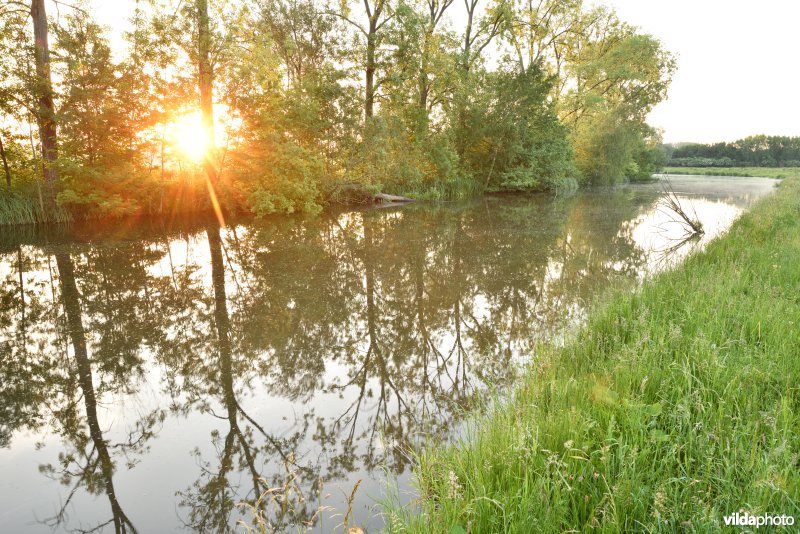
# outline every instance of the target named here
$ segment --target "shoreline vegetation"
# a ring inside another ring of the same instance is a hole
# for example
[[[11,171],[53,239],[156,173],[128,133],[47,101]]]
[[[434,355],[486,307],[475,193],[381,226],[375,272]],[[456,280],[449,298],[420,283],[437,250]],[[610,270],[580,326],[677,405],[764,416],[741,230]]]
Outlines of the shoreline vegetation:
[[[745,177],[763,177],[768,178],[781,179],[800,176],[800,167],[676,167],[666,166],[659,172],[662,174],[685,175],[716,176]]]
[[[46,13],[48,1],[31,0],[29,8],[0,12],[0,153],[3,164],[0,187],[0,224],[117,219],[133,215],[172,215],[195,211],[262,214],[314,213],[331,204],[366,202],[380,194],[427,200],[455,200],[490,192],[559,191],[649,177],[663,158],[659,133],[645,123],[648,112],[665,97],[676,61],[657,39],[620,19],[611,8],[586,1],[544,0],[538,3],[470,1],[464,18],[455,2],[272,0],[231,2],[152,0],[132,3],[124,25],[115,24],[116,37],[82,0],[60,6],[58,13]]]
[[[729,232],[673,270],[657,275],[633,293],[617,291],[591,315],[587,325],[563,348],[543,347],[507,401],[496,401],[471,419],[462,438],[454,444],[432,442],[415,453],[419,498],[406,508],[390,502],[383,506],[390,532],[483,532],[676,531],[703,532],[723,530],[725,516],[743,510],[752,514],[800,515],[800,389],[800,264],[800,178],[788,179],[734,223]]]
[[[666,144],[661,146],[667,158],[666,167],[688,167],[692,168],[713,167],[723,168],[738,167],[756,168],[761,167],[800,167],[800,137],[767,135],[761,135],[750,136],[731,142],[720,142],[709,144],[690,143]]]

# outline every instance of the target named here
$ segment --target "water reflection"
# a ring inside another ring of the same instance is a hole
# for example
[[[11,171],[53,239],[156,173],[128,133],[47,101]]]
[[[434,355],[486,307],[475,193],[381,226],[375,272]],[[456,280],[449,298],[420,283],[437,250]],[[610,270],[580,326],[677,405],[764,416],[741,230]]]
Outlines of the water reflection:
[[[68,247],[54,252],[59,275],[64,314],[64,324],[72,349],[73,360],[70,364],[71,370],[77,373],[77,377],[70,377],[68,387],[83,399],[85,422],[81,418],[74,395],[70,395],[70,401],[59,415],[60,429],[68,445],[67,452],[59,456],[60,464],[57,469],[51,465],[39,467],[45,473],[57,476],[66,485],[72,484],[72,489],[56,515],[46,522],[52,527],[60,526],[66,521],[68,508],[72,495],[83,486],[89,492],[94,494],[105,493],[110,505],[112,518],[94,528],[112,524],[116,533],[137,532],[117,499],[113,478],[115,466],[108,447],[117,447],[127,455],[141,449],[141,445],[152,435],[149,424],[143,424],[137,436],[131,435],[129,442],[110,445],[103,435],[97,415],[97,400],[93,373],[88,354],[79,293],[76,285],[74,267]],[[123,377],[128,369],[135,368],[136,362],[125,363],[110,374]],[[101,353],[98,360],[105,363]],[[155,421],[157,417],[150,417],[149,422]],[[73,384],[77,378],[77,389]],[[86,433],[88,426],[88,440]]]
[[[425,435],[447,436],[457,427],[458,414],[489,386],[504,387],[540,341],[558,339],[565,329],[584,320],[591,297],[619,280],[637,280],[665,264],[657,256],[669,236],[657,236],[659,187],[641,186],[589,192],[567,199],[532,197],[335,214],[310,220],[288,218],[221,229],[208,221],[165,227],[144,224],[104,231],[88,228],[4,233],[0,240],[0,374],[0,499],[9,504],[0,518],[12,532],[99,530],[122,532],[176,530],[227,532],[254,511],[237,505],[247,501],[276,530],[300,524],[331,532],[342,523],[349,492],[362,479],[349,521],[375,528],[381,524],[369,508],[380,495],[384,467],[407,481],[409,468],[408,448]],[[674,179],[705,222],[721,231],[751,200],[771,189],[771,181],[750,180],[720,195],[713,180]]]

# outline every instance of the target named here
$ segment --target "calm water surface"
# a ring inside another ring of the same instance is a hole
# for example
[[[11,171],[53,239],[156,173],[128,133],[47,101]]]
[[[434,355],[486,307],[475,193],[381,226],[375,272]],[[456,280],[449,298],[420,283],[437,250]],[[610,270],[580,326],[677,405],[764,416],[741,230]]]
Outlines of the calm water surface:
[[[229,531],[249,512],[239,504],[270,489],[263,513],[280,528],[307,523],[322,532],[341,531],[348,497],[359,480],[349,520],[374,533],[383,524],[375,503],[383,498],[386,476],[396,479],[403,501],[412,497],[408,449],[427,435],[446,437],[458,427],[458,415],[490,386],[504,390],[541,340],[556,340],[585,319],[590,299],[613,284],[642,278],[673,263],[726,229],[735,217],[774,186],[771,179],[673,177],[672,182],[681,199],[706,224],[706,237],[680,244],[681,229],[657,208],[662,186],[648,185],[585,191],[567,199],[542,196],[487,198],[471,202],[335,213],[312,219],[284,218],[220,226],[210,221],[141,224],[37,230],[0,228],[0,530],[13,533],[89,530],[104,525],[102,532]]]

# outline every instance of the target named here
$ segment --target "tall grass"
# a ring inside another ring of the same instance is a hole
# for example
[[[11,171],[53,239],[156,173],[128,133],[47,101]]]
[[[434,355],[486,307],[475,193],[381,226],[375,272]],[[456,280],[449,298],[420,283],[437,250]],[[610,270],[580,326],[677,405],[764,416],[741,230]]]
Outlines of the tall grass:
[[[568,346],[542,349],[523,380],[512,393],[472,420],[462,440],[452,445],[431,444],[417,453],[416,479],[420,490],[416,507],[386,506],[391,532],[706,532],[723,530],[723,516],[742,510],[757,514],[790,514],[800,520],[800,253],[800,179],[790,179],[735,223],[729,233],[675,270],[658,275],[633,294],[621,292],[610,298]]]
[[[162,184],[159,188],[143,189],[127,197],[108,195],[89,199],[83,198],[81,202],[65,202],[60,198],[44,218],[42,210],[39,192],[36,182],[28,181],[15,184],[11,189],[0,186],[0,226],[5,225],[48,223],[61,223],[76,220],[119,219],[132,215],[163,216],[173,217],[182,214],[208,212],[212,210],[204,177],[190,176],[182,176]],[[223,207],[228,211],[236,211],[238,206],[232,200]]]
[[[387,192],[425,201],[451,201],[462,200],[479,196],[485,192],[484,185],[468,176],[460,175],[447,181],[438,181],[427,183],[406,184],[387,188]]]
[[[34,187],[9,189],[2,186],[0,190],[0,225],[33,224],[46,220],[43,216],[39,199]],[[70,215],[65,209],[57,208],[49,218],[49,222],[64,222],[70,220]]]

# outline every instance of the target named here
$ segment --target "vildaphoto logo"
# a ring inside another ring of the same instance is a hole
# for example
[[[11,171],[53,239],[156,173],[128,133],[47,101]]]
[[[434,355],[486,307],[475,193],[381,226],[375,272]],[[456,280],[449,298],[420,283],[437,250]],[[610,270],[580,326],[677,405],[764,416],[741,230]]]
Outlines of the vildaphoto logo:
[[[724,517],[725,526],[754,526],[758,528],[762,526],[791,526],[795,524],[795,517],[786,515],[771,515],[767,514],[759,515],[753,515],[747,512],[738,512]]]

